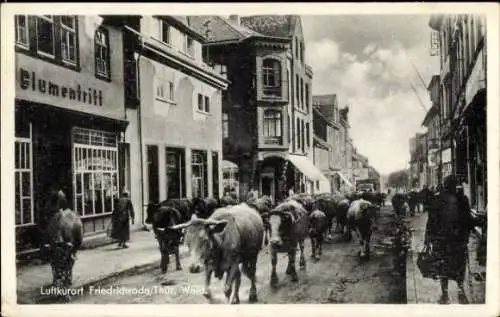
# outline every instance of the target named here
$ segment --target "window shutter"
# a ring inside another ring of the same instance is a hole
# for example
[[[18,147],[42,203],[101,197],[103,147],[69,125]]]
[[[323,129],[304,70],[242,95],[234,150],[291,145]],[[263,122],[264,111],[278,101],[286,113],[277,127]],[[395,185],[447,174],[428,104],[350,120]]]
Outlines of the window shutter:
[[[258,56],[256,58],[256,82],[257,100],[258,100],[262,99],[263,95],[262,74],[262,57]]]

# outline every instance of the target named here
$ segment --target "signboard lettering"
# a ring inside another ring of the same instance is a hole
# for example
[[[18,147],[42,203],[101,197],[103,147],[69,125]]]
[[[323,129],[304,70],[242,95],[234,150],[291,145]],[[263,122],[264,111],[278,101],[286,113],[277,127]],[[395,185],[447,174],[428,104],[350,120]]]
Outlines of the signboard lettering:
[[[20,68],[19,80],[21,89],[25,90],[30,89],[33,91],[38,91],[43,94],[48,94],[55,97],[68,98],[71,100],[75,100],[86,103],[90,105],[102,106],[102,91],[91,88],[83,89],[79,83],[76,87],[70,87],[54,83],[46,80],[42,78],[38,78],[35,72],[30,72],[22,68]]]

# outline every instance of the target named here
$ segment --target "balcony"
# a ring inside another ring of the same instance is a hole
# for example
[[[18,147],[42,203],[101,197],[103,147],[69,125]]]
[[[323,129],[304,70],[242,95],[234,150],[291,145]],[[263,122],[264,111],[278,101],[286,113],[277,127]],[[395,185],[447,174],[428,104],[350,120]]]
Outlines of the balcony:
[[[283,145],[283,138],[280,136],[264,136],[263,139],[263,143],[266,145]]]

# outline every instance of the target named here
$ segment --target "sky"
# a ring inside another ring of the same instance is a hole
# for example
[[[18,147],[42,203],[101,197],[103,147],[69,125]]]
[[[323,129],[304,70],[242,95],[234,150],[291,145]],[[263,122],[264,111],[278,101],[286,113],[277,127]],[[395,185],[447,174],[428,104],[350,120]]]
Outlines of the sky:
[[[426,88],[432,76],[439,73],[439,57],[430,56],[429,50],[431,29],[428,25],[429,15],[379,15],[335,16],[302,16],[303,31],[306,44],[306,61],[313,69],[313,95],[337,93],[340,108],[349,105],[350,135],[358,152],[368,157],[370,165],[383,174],[407,168],[409,159],[409,140],[417,132],[426,131],[421,125],[426,112],[423,108],[429,109],[431,105],[429,95]]]

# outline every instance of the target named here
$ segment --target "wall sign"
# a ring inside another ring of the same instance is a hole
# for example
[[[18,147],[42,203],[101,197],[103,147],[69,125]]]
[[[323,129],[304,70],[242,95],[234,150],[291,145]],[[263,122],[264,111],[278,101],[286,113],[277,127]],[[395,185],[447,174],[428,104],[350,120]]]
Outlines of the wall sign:
[[[19,80],[20,88],[24,90],[31,90],[43,94],[47,94],[56,97],[63,98],[67,98],[71,100],[76,100],[91,105],[102,106],[103,98],[102,91],[91,88],[85,89],[79,83],[76,87],[72,87],[51,82],[37,76],[37,74],[33,71],[31,72],[20,67]]]

